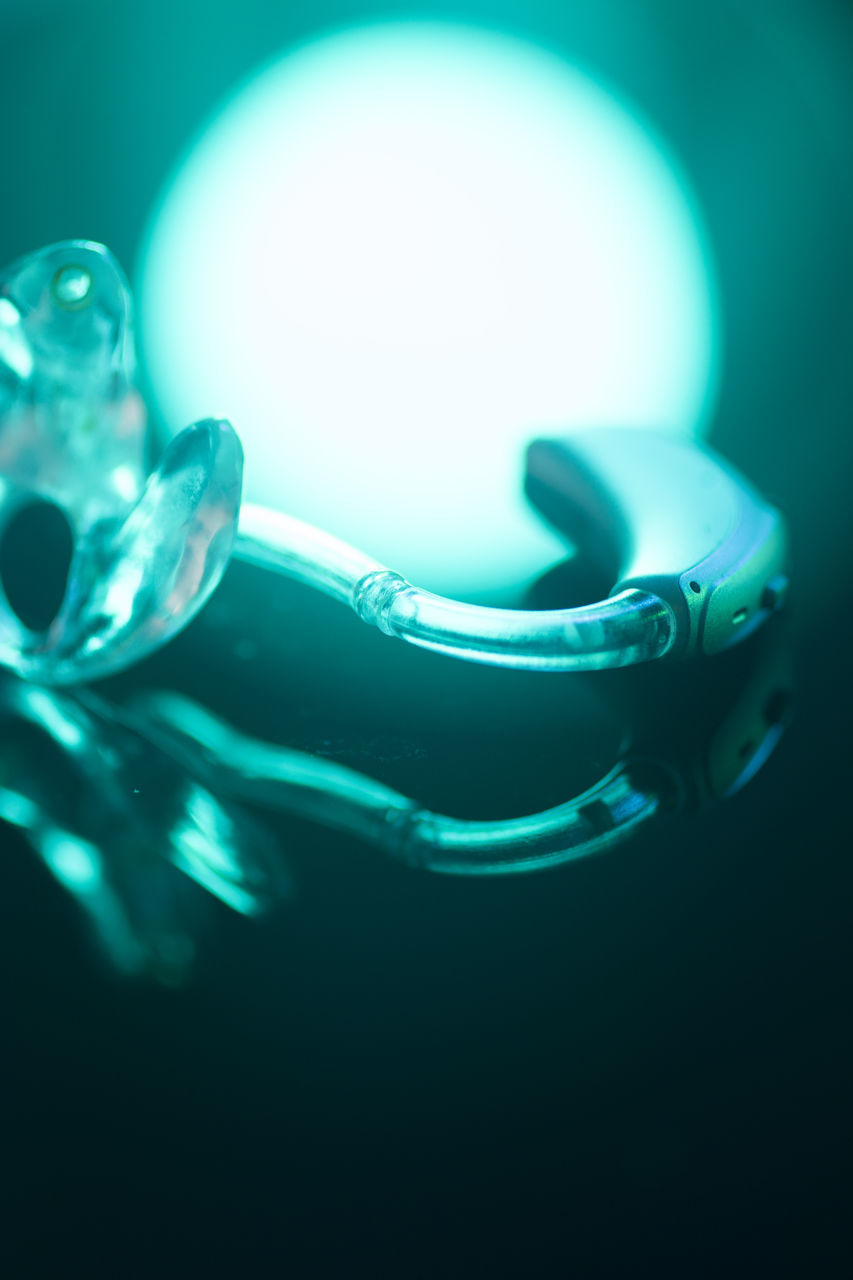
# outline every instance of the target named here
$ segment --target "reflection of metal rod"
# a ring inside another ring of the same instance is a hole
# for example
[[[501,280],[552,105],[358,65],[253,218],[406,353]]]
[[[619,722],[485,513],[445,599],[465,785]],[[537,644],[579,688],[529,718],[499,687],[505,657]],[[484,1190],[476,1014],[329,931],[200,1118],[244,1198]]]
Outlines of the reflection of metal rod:
[[[532,870],[553,866],[600,850],[628,836],[639,823],[655,814],[659,802],[654,792],[634,784],[629,766],[620,763],[583,795],[537,814],[494,821],[467,821],[429,812],[394,790],[345,766],[246,737],[204,708],[179,695],[155,692],[140,696],[136,704],[161,746],[187,763],[202,761],[210,786],[235,798],[287,811],[365,839],[409,863],[435,871],[462,874],[495,874]]]

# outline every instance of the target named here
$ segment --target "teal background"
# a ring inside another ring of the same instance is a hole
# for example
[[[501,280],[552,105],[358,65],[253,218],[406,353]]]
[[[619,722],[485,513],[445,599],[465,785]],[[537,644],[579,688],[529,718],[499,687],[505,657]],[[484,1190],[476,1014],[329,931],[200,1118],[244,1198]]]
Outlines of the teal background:
[[[540,40],[613,83],[635,101],[680,157],[706,214],[720,273],[725,341],[722,395],[713,439],[771,493],[784,494],[788,511],[805,524],[815,501],[824,507],[821,532],[812,529],[802,580],[823,599],[832,547],[842,533],[846,482],[830,451],[813,448],[815,436],[844,437],[853,320],[849,143],[851,102],[849,6],[838,2],[774,4],[768,0],[697,6],[666,0],[513,4],[442,5],[282,4],[262,0],[210,3],[202,12],[187,0],[155,0],[148,4],[6,2],[3,41],[3,210],[0,261],[53,240],[79,235],[104,241],[131,267],[146,219],[170,169],[221,99],[252,69],[286,46],[330,27],[385,16],[449,17],[497,26]],[[789,495],[783,482],[790,467],[799,480]]]
[[[526,880],[474,882],[416,875],[347,840],[291,820],[272,824],[299,894],[259,925],[212,905],[199,913],[199,960],[193,984],[178,990],[118,983],[91,952],[75,910],[15,834],[4,832],[0,898],[7,1107],[3,1244],[14,1274],[244,1274],[445,1276],[832,1274],[845,1239],[849,1164],[849,572],[853,286],[850,238],[853,20],[845,3],[683,5],[676,0],[569,4],[432,4],[425,16],[480,20],[548,43],[628,93],[678,152],[703,205],[718,262],[726,338],[719,416],[711,439],[786,510],[792,527],[794,603],[787,627],[797,666],[797,718],[763,771],[727,805],[661,822],[613,855]],[[256,732],[345,761],[459,816],[525,812],[564,799],[618,756],[623,725],[599,703],[600,686],[473,668],[392,646],[323,602],[235,567],[204,616],[166,652],[109,686],[114,694],[156,685],[183,688]],[[150,0],[145,4],[0,2],[0,262],[59,238],[102,239],[132,265],[149,210],[174,161],[221,97],[254,66],[290,42],[362,17],[425,15],[423,7]],[[672,710],[724,698],[738,687],[735,662],[687,672],[657,695]],[[255,620],[263,612],[277,623],[258,637]],[[580,593],[572,575],[547,589]],[[249,630],[258,648],[237,650]]]

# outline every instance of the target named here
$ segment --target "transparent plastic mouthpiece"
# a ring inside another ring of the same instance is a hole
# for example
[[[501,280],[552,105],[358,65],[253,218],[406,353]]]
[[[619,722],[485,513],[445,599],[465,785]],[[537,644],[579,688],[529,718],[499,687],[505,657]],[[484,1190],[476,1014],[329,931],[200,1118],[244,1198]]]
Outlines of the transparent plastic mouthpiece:
[[[119,266],[103,246],[84,241],[71,241],[47,247],[15,262],[0,273],[0,473],[8,484],[54,502],[64,510],[77,534],[86,530],[95,520],[120,513],[139,496],[145,483],[147,443],[145,406],[135,384],[136,375],[130,291]]]
[[[47,633],[41,636],[26,630],[8,607],[0,610],[0,660],[19,675],[46,684],[67,684],[104,677],[135,663],[168,641],[196,614],[219,581],[231,555],[238,517],[243,455],[236,437],[227,423],[211,422],[193,425],[174,438],[136,503],[123,516],[97,520],[80,538],[75,548],[63,605]]]
[[[74,551],[62,606],[46,634],[28,631],[0,592],[0,661],[20,675],[41,683],[64,684],[96,679],[125,668],[167,642],[196,614],[221,578],[233,549],[241,496],[243,451],[229,424],[211,419],[188,427],[171,441],[153,472],[148,476],[145,409],[136,389],[130,290],[114,260],[101,246],[75,241],[50,247],[16,262],[0,276],[0,525],[36,498],[50,502],[64,511],[74,535]]]

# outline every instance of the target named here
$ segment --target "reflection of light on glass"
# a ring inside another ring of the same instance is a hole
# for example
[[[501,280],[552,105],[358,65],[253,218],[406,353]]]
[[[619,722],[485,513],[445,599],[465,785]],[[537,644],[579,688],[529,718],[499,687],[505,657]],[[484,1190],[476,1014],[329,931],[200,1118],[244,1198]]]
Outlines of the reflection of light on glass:
[[[204,790],[192,784],[188,791],[184,812],[170,833],[174,864],[212,894],[241,914],[254,916],[261,908],[256,897],[244,883],[244,876],[235,846],[236,834],[228,816]]]
[[[527,512],[521,493],[521,449],[532,434],[573,425],[651,425],[689,432],[705,427],[714,387],[716,332],[712,276],[695,209],[682,179],[643,123],[593,81],[550,54],[508,37],[462,27],[394,23],[364,27],[316,41],[285,56],[233,97],[187,158],[154,218],[142,265],[142,323],[149,373],[171,429],[212,412],[230,417],[246,443],[246,495],[326,526],[431,588],[477,595],[508,587],[555,560],[562,545]]]
[[[4,821],[16,826],[31,828],[36,824],[39,818],[39,812],[37,806],[27,797],[7,788],[0,786],[0,817]]]
[[[19,313],[13,303],[8,298],[0,297],[0,362],[4,363],[21,379],[29,378],[33,369],[33,356],[23,334]]]
[[[55,877],[65,886],[78,894],[85,891],[93,892],[101,888],[102,881],[101,858],[95,846],[79,837],[57,830],[46,834],[40,842],[42,856]]]
[[[26,691],[25,700],[28,705],[30,713],[58,743],[73,752],[83,745],[84,737],[81,729],[64,711],[61,704],[47,692],[35,686],[29,686]]]
[[[122,901],[106,880],[104,874],[102,854],[94,844],[74,834],[56,828],[36,829],[32,831],[33,841],[48,868],[60,884],[74,895],[75,899],[86,911],[106,952],[119,971],[128,974],[140,973],[144,963],[144,953],[135,937]]]
[[[111,479],[117,494],[128,502],[132,502],[137,495],[137,479],[132,469],[127,466],[119,465],[114,468]]]

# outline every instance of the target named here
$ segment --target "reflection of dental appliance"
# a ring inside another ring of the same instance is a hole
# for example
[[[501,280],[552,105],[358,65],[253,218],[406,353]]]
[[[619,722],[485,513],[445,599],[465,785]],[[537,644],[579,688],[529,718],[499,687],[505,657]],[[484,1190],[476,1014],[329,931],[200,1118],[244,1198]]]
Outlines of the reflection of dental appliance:
[[[758,653],[746,653],[747,666],[726,698],[714,680],[697,689],[695,678],[680,675],[675,698],[662,699],[658,673],[634,673],[624,714],[630,731],[620,760],[598,782],[570,800],[539,813],[490,821],[462,820],[426,810],[415,801],[350,768],[298,751],[250,738],[191,700],[171,692],[141,692],[134,699],[134,709],[153,741],[198,773],[212,790],[245,803],[285,811],[365,840],[408,864],[439,872],[467,875],[490,875],[546,869],[600,851],[624,840],[661,811],[696,808],[729,796],[746,783],[767,760],[784,728],[791,699],[791,684],[787,652],[772,633]]]
[[[57,684],[90,680],[122,669],[165,643],[192,618],[218,583],[232,553],[319,588],[385,632],[425,647],[491,664],[547,671],[602,669],[672,655],[718,652],[753,631],[784,600],[786,544],[783,519],[730,466],[694,442],[641,430],[583,431],[563,440],[534,442],[527,455],[528,493],[544,515],[585,549],[607,561],[615,582],[609,598],[583,607],[543,611],[494,609],[452,601],[418,589],[374,560],[296,519],[241,501],[242,452],[229,424],[210,420],[188,427],[171,441],[154,472],[144,480],[145,418],[134,384],[130,297],[124,278],[105,248],[73,240],[21,259],[0,275],[0,475],[0,495],[4,519],[36,495],[59,505],[70,522],[76,544],[63,605],[46,634],[30,633],[7,605],[0,608],[0,661],[26,677]]]
[[[243,915],[255,916],[288,889],[283,861],[267,833],[236,805],[218,799],[191,773],[149,741],[143,721],[88,694],[59,694],[4,674],[0,679],[0,818],[20,829],[54,877],[71,894],[84,911],[101,946],[118,971],[129,976],[145,973],[172,984],[185,979],[195,956],[194,936],[203,922],[203,894],[193,891],[190,881]]]
[[[737,790],[765,763],[785,725],[791,685],[786,651],[772,631],[757,652],[748,649],[722,701],[718,682],[690,683],[690,697],[670,699],[670,710],[662,715],[658,672],[631,673],[625,719],[634,726],[620,759],[597,784],[570,800],[539,813],[493,821],[462,820],[432,812],[375,779],[328,760],[248,738],[203,707],[183,697],[160,691],[139,692],[130,708],[107,703],[88,692],[60,694],[4,675],[0,681],[0,818],[22,829],[48,869],[85,911],[102,946],[121,973],[153,975],[172,983],[185,979],[193,962],[202,895],[192,893],[189,879],[243,915],[256,916],[288,891],[288,878],[270,836],[243,811],[243,803],[280,810],[351,835],[412,866],[462,875],[489,875],[545,869],[597,852],[626,840],[662,811],[700,808]]]

